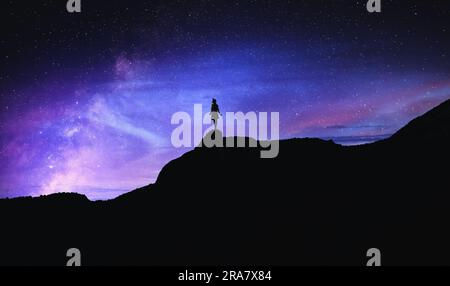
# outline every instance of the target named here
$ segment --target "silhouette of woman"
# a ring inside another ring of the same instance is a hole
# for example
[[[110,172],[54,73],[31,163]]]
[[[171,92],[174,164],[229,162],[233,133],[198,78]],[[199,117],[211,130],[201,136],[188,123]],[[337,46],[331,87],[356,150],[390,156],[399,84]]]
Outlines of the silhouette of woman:
[[[217,121],[219,118],[219,114],[221,115],[219,108],[219,107],[215,98],[212,99],[212,100],[210,116],[211,116],[211,119],[214,124],[214,127],[216,130],[217,126]]]

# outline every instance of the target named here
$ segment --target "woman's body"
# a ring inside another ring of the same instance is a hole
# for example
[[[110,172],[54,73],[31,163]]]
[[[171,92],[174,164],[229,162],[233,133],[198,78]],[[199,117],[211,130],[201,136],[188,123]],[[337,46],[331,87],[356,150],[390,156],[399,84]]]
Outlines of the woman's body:
[[[214,124],[215,130],[217,126],[217,122],[219,118],[220,110],[218,105],[216,99],[213,99],[212,102],[211,107],[211,111],[210,113],[211,119]]]

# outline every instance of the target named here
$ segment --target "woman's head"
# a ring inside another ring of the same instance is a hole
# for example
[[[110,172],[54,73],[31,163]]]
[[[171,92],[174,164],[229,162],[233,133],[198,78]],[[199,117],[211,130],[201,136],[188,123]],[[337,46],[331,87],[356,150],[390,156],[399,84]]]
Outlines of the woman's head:
[[[216,103],[216,99],[214,97],[212,100],[213,103]]]

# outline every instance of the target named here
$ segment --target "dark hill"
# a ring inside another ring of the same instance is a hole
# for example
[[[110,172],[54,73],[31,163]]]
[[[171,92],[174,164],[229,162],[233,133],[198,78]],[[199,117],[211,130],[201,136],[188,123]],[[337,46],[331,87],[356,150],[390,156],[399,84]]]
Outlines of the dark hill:
[[[365,265],[367,249],[374,247],[381,249],[383,265],[448,265],[450,232],[447,226],[450,218],[447,165],[449,161],[450,100],[408,124],[391,138],[378,143],[352,147],[346,147],[318,139],[293,139],[280,141],[280,153],[276,159],[260,159],[260,148],[197,148],[170,162],[162,170],[155,184],[139,189],[107,202],[91,202],[82,196],[60,195],[37,199],[0,200],[0,214],[2,218],[2,235],[0,241],[0,265],[64,265],[66,250],[73,247],[80,248],[84,265],[355,265]]]
[[[432,110],[413,120],[391,137],[391,141],[406,141],[436,144],[448,143],[450,139],[450,129],[449,125],[450,121],[450,101],[449,99]]]

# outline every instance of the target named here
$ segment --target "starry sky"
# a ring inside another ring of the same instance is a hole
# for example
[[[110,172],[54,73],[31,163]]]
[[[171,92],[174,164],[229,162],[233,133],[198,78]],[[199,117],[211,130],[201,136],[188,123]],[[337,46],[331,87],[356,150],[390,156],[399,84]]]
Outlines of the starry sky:
[[[82,0],[82,13],[67,14],[65,0],[6,0],[1,2],[0,78],[0,197],[35,196],[59,192],[76,192],[85,194],[92,199],[110,199],[135,188],[154,182],[163,165],[191,149],[171,147],[170,136],[174,127],[170,121],[173,113],[184,110],[192,115],[194,103],[201,103],[206,114],[212,97],[217,98],[222,112],[253,111],[280,112],[280,137],[318,137],[349,145],[371,142],[387,137],[412,119],[450,97],[450,1],[382,0],[382,14],[368,14],[365,1],[313,0],[250,0],[246,1],[192,0],[114,1]]]

